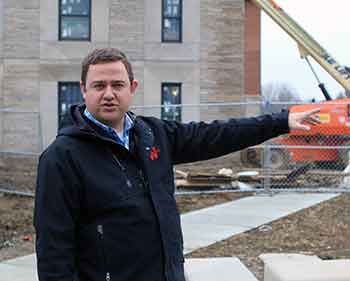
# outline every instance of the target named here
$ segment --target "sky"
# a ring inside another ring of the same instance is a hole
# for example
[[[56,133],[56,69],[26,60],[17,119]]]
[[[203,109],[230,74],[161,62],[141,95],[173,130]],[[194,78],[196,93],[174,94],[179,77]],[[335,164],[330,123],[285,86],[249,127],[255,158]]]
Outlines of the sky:
[[[261,37],[262,58],[261,60],[262,70],[261,79],[262,85],[274,82],[286,83],[293,87],[303,99],[310,99],[323,100],[324,98],[316,80],[305,60],[300,58],[299,52],[296,43],[271,19],[262,11],[261,28],[262,39]],[[296,21],[342,65],[350,66],[350,0],[334,0],[330,1],[320,0],[274,0]],[[339,92],[344,91],[340,85],[312,59],[310,59],[320,79],[324,84],[332,97],[336,97]]]

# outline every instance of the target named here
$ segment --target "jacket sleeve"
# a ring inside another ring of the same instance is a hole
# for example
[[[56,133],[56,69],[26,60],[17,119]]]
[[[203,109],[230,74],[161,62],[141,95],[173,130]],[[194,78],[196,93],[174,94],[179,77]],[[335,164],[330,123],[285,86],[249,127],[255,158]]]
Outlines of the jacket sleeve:
[[[170,144],[171,156],[174,164],[184,163],[205,160],[217,157],[255,145],[259,144],[269,139],[289,132],[288,119],[289,111],[284,111],[280,113],[249,118],[231,119],[224,121],[213,121],[212,123],[198,122],[192,122],[187,124],[183,124],[176,122],[169,122],[165,121],[165,128]]]
[[[43,153],[39,161],[36,192],[34,218],[34,224],[36,231],[36,246],[38,275],[40,281],[74,281],[76,269],[75,262],[76,246],[75,235],[77,228],[77,223],[79,216],[79,182],[72,161],[65,155],[58,155],[51,150]]]

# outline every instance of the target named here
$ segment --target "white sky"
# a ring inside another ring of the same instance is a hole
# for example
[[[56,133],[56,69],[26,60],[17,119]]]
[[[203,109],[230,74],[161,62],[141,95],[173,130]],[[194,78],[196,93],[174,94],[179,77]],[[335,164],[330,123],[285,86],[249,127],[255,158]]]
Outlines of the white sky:
[[[350,0],[334,0],[330,1],[322,0],[274,0],[296,21],[338,61],[342,65],[350,66]],[[262,84],[273,82],[286,82],[296,89],[301,97],[305,97],[309,99],[313,97],[320,101],[324,99],[322,93],[318,87],[318,84],[305,60],[300,58],[298,49],[296,43],[271,19],[262,11],[262,25],[261,29],[262,37]],[[331,96],[334,97],[343,89],[339,84],[314,61],[310,59],[320,79],[326,86]]]

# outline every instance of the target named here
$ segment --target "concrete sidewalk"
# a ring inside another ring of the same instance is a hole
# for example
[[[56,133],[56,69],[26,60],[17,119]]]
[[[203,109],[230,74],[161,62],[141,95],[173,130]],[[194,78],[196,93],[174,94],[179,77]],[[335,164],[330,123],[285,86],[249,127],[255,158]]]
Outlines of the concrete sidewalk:
[[[36,258],[34,254],[10,260],[0,263],[0,281],[37,281],[36,264]]]
[[[184,239],[184,252],[188,253],[202,247],[207,246],[232,236],[275,220],[300,210],[306,208],[337,196],[336,194],[279,194],[274,196],[264,195],[249,197],[204,209],[188,213],[181,216]],[[34,254],[0,263],[0,281],[37,281],[36,272],[36,263]],[[197,281],[196,276],[202,276],[196,268],[208,267],[208,264],[214,266],[222,271],[225,265],[234,263],[235,267],[226,270],[228,275],[232,274],[233,269],[239,274],[246,277],[239,280],[243,281],[248,281],[253,280],[251,274],[247,273],[245,267],[240,263],[238,259],[202,259],[193,259],[193,262],[189,260],[186,268],[192,276],[190,280]],[[209,278],[210,275],[202,275],[209,277],[199,281],[214,280]]]
[[[189,253],[199,248],[205,247],[212,244],[230,237],[257,227],[293,213],[337,196],[337,194],[304,194],[284,193],[271,196],[269,195],[261,195],[243,198],[238,200],[195,211],[182,215],[181,219],[184,237],[184,253]]]

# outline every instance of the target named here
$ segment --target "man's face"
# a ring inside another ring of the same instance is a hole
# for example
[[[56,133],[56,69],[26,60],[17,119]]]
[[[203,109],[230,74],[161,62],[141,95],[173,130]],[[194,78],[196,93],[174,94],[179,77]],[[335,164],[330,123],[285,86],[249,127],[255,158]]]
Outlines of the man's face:
[[[85,87],[81,82],[81,88],[87,109],[97,120],[119,131],[123,129],[124,115],[127,112],[131,104],[138,84],[136,80],[135,80],[130,83],[127,71],[124,65],[121,61],[92,65],[90,64],[86,79],[86,83]]]

